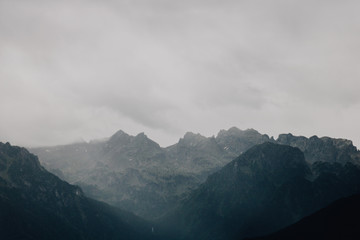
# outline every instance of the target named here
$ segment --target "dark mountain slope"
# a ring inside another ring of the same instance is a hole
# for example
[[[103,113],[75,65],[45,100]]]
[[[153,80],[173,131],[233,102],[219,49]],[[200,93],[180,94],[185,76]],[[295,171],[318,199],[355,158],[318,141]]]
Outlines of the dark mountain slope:
[[[251,148],[219,171],[209,176],[206,182],[194,191],[190,195],[177,209],[162,220],[165,227],[171,231],[176,232],[180,239],[235,239],[239,237],[254,236],[272,232],[297,221],[303,217],[329,204],[338,198],[359,192],[360,186],[360,171],[358,167],[350,163],[343,165],[335,163],[324,163],[311,166],[305,161],[303,153],[299,149],[288,146],[275,144],[268,142]]]
[[[329,206],[323,209],[280,231],[271,235],[254,239],[252,240],[311,240],[328,239],[351,240],[360,239],[360,223],[359,219],[360,213],[360,195],[353,196],[341,199],[335,202]]]
[[[151,226],[131,214],[111,207],[106,204],[85,197],[80,188],[69,184],[61,180],[41,167],[39,162],[35,156],[29,153],[26,149],[12,146],[8,143],[4,144],[0,142],[0,233],[1,239],[151,239]]]

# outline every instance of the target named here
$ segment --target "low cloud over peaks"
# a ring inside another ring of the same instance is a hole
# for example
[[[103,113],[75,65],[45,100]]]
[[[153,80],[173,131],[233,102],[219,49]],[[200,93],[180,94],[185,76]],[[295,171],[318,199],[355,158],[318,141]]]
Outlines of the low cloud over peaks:
[[[327,135],[350,138],[359,146],[360,140],[356,134],[360,117],[358,113],[359,101],[359,63],[360,50],[358,46],[360,18],[358,14],[360,6],[356,1],[284,1],[280,0],[268,2],[250,1],[150,1],[46,1],[17,1],[3,0],[0,4],[0,112],[0,140],[26,145],[44,145],[64,143],[81,138],[89,139],[109,136],[118,129],[123,129],[131,133],[146,132],[150,137],[164,145],[172,144],[188,130],[210,135],[223,128],[234,126],[241,128],[253,128],[275,135],[282,132],[291,132],[307,135]]]

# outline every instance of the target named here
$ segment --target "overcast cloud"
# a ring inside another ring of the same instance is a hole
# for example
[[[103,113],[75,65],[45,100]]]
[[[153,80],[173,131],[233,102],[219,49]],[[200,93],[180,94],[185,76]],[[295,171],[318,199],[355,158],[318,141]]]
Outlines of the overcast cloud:
[[[191,1],[155,0],[107,0],[103,1],[87,0],[0,0],[0,140],[27,146],[51,145],[107,137],[120,129],[131,134],[143,132],[163,146],[174,144],[187,130],[210,136],[233,125],[242,129],[251,128],[276,137],[280,133],[310,136],[315,135],[348,138],[360,147],[360,5],[358,1],[259,0],[237,1],[195,0]]]

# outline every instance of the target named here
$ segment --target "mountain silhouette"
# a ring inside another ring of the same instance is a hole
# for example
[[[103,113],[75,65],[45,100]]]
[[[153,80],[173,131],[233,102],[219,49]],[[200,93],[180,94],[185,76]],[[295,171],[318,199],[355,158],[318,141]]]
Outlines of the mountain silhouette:
[[[12,146],[8,143],[4,144],[0,142],[0,239],[7,239],[98,239],[153,239],[150,225],[132,214],[112,207],[104,203],[93,200],[85,196],[79,187],[71,185],[45,170],[40,164],[36,156],[32,155],[24,148]]]

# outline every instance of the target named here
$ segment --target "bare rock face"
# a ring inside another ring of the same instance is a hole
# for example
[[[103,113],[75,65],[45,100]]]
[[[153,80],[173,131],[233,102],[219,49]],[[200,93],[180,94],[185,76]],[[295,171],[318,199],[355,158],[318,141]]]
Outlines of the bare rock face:
[[[303,151],[305,155],[306,160],[311,163],[318,161],[327,162],[337,162],[343,164],[347,162],[351,162],[355,164],[360,164],[360,153],[350,140],[342,139],[337,139],[326,137],[319,138],[315,136],[308,138],[300,136],[294,136],[291,134],[281,134],[276,141],[281,144],[297,147]]]
[[[217,143],[225,150],[234,158],[236,157],[250,148],[258,144],[266,142],[273,142],[274,140],[267,135],[260,134],[260,133],[253,129],[241,130],[235,127],[233,127],[228,130],[221,130],[218,134],[216,138]]]

